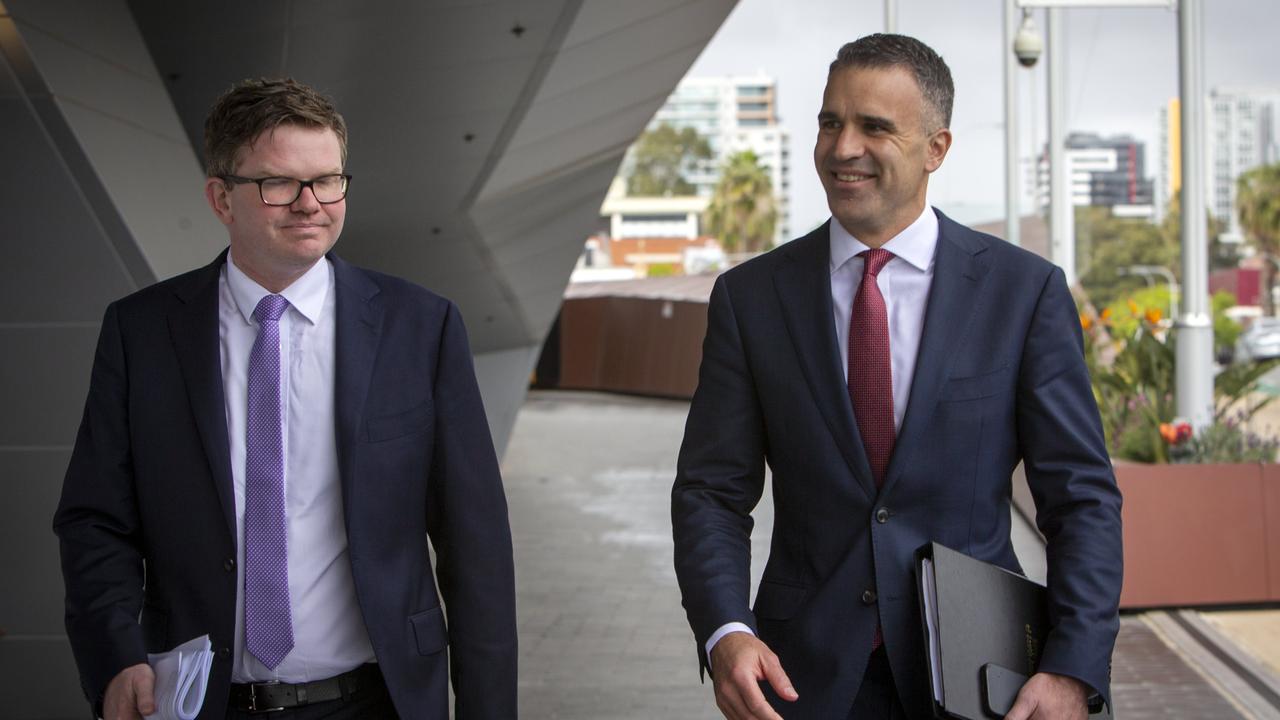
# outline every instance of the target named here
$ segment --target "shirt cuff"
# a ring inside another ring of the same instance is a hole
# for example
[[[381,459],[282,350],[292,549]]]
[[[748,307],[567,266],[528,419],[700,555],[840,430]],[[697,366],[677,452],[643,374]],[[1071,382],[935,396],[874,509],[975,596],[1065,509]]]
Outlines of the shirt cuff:
[[[730,622],[719,627],[710,637],[705,645],[708,667],[710,669],[711,661],[711,653],[714,646],[726,635],[733,632],[744,632],[755,635],[752,629],[746,624],[739,622]]]

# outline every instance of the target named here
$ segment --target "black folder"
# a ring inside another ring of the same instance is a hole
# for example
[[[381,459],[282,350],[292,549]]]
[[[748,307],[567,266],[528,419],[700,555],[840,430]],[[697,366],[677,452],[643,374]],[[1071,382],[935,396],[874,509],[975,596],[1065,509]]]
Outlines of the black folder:
[[[1017,574],[932,542],[918,550],[918,587],[935,717],[981,720],[1003,717],[1011,707],[1021,686],[1036,671],[1048,629],[1046,587]],[[1092,717],[1110,716],[1104,711]]]

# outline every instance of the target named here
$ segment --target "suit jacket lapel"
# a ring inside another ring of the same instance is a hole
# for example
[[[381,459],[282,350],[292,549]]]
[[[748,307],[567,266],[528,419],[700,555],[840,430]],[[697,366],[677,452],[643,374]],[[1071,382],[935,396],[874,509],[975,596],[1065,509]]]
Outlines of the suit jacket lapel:
[[[805,237],[791,242],[783,249],[788,259],[780,264],[773,280],[791,339],[815,402],[858,484],[869,497],[875,497],[875,484],[856,425],[841,365],[845,353],[838,349],[833,321],[830,270],[830,246],[827,224]]]
[[[180,304],[168,319],[170,334],[186,386],[188,399],[207,459],[231,539],[235,537],[235,507],[233,494],[229,444],[226,423],[226,409],[220,357],[219,322],[219,277],[227,256],[225,250],[214,262],[191,276],[190,282],[175,288]]]
[[[978,234],[956,223],[939,212],[939,235],[935,257],[934,273],[906,412],[886,474],[884,491],[888,492],[910,462],[911,455],[929,439],[923,437],[923,429],[935,408],[939,392],[948,375],[951,360],[974,317],[978,294],[982,289],[989,268],[983,255],[988,243]]]
[[[348,530],[350,534],[350,508],[354,507],[352,493],[354,449],[372,376],[384,312],[379,297],[379,288],[364,272],[346,263],[336,256],[330,255],[335,274],[335,422],[336,441],[344,503],[348,511]]]

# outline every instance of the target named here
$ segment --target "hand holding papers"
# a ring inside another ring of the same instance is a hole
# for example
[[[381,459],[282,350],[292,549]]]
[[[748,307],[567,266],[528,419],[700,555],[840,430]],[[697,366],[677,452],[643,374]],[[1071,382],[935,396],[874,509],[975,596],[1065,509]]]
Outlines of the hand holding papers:
[[[155,692],[156,712],[147,716],[147,720],[194,720],[202,707],[213,657],[209,635],[205,635],[182,644],[168,652],[148,655],[148,661],[155,673]]]

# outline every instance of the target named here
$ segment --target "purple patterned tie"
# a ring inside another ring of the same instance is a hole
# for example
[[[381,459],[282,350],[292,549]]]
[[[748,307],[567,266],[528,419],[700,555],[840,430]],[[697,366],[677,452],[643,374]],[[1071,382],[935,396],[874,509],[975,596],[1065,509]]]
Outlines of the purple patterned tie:
[[[280,295],[267,295],[259,303],[252,316],[259,322],[259,332],[249,358],[247,387],[248,391],[245,492],[245,582],[244,593],[246,648],[266,667],[274,669],[294,646],[288,582],[287,551],[287,531],[284,488],[284,464],[280,378],[280,336],[279,319],[289,305]]]

